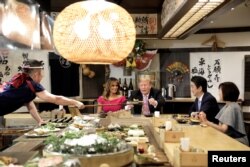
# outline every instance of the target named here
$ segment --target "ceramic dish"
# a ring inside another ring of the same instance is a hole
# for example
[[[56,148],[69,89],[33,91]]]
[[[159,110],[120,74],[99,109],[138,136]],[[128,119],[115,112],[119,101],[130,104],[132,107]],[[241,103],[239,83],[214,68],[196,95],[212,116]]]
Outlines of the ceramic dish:
[[[43,137],[47,137],[51,134],[47,133],[43,134],[39,134],[34,131],[30,131],[32,132],[28,132],[23,135],[30,138],[38,138]]]

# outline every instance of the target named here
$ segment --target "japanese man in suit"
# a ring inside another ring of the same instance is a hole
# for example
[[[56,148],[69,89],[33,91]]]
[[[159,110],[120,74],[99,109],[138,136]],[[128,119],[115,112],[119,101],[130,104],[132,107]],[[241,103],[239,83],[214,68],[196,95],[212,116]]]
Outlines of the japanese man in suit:
[[[218,105],[217,101],[213,95],[208,92],[207,91],[207,80],[204,78],[200,76],[193,76],[191,79],[191,85],[190,83],[192,93],[196,98],[194,103],[191,108],[190,113],[191,117],[198,117],[198,113],[200,112],[204,112],[207,116],[207,119],[212,122],[217,123],[218,123],[218,121],[215,117],[219,111],[220,110]]]

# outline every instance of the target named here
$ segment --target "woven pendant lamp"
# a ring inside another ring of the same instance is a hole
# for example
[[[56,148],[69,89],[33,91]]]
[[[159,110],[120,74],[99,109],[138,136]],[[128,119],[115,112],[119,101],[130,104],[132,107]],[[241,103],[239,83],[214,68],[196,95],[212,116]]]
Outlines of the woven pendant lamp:
[[[91,1],[83,1],[72,4],[64,9],[56,18],[53,29],[53,38],[56,49],[60,55],[70,61],[81,64],[111,64],[122,60],[127,57],[132,50],[133,49],[136,37],[136,32],[134,23],[132,18],[126,10],[115,4],[101,0],[93,0]]]

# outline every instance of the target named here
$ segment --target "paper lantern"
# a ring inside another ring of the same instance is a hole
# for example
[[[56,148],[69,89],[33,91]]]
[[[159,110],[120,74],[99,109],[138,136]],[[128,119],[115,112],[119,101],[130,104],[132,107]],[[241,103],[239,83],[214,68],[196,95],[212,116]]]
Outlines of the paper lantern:
[[[116,4],[99,0],[100,1],[93,0],[95,1],[85,1],[72,4],[64,9],[57,17],[54,24],[53,33],[54,44],[60,55],[70,61],[81,64],[106,64],[115,63],[122,60],[127,57],[132,50],[135,42],[136,34],[135,26],[132,18],[127,11]]]

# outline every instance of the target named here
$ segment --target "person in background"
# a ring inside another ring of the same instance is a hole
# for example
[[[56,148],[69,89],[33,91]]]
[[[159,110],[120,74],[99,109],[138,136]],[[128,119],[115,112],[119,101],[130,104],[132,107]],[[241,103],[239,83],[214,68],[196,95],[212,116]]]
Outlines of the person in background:
[[[99,113],[103,111],[104,112],[114,112],[122,109],[126,101],[126,97],[121,95],[120,92],[120,85],[118,79],[114,78],[115,77],[110,77],[107,81],[105,85],[104,92],[103,90],[103,95],[98,97],[97,102],[98,102],[98,106],[97,111]]]
[[[127,108],[130,109],[134,108],[134,114],[141,114],[147,116],[151,115],[155,112],[153,111],[159,111],[161,110],[161,106],[165,103],[165,100],[161,94],[161,91],[152,87],[151,79],[149,75],[143,75],[141,76],[140,76],[138,84],[139,90],[136,90],[132,91],[131,95],[128,99]],[[142,104],[135,104],[133,105],[128,102],[132,101],[131,102],[141,101],[144,103]]]
[[[226,102],[225,106],[224,106],[216,116],[216,120],[217,118],[219,120],[219,124],[216,124],[212,122],[207,119],[206,113],[200,113],[199,116],[203,123],[212,127],[224,133],[225,133],[233,138],[246,145],[249,145],[248,139],[246,133],[243,118],[243,114],[242,114],[240,105],[237,102],[240,93],[238,88],[234,83],[230,82],[224,82],[219,85],[219,94],[220,100],[222,100]]]
[[[198,119],[198,114],[199,112],[203,112],[207,115],[207,119],[212,122],[217,123],[218,123],[218,121],[215,117],[218,112],[219,112],[219,107],[216,98],[208,92],[207,91],[207,80],[204,78],[200,76],[193,76],[191,79],[191,85],[190,83],[192,93],[196,98],[194,103],[191,108],[190,113],[191,117],[194,117]]]
[[[83,103],[78,101],[61,96],[54,95],[45,90],[43,86],[40,83],[43,77],[43,63],[44,62],[32,59],[29,59],[23,63],[22,68],[22,73],[19,73],[13,76],[11,80],[4,86],[3,90],[0,94],[0,116],[13,112],[19,108],[25,105],[32,116],[38,123],[40,125],[46,122],[41,118],[33,101],[34,97],[38,97],[43,100],[47,102],[53,103],[59,105],[72,105],[78,107],[79,109],[83,109],[85,107]]]

